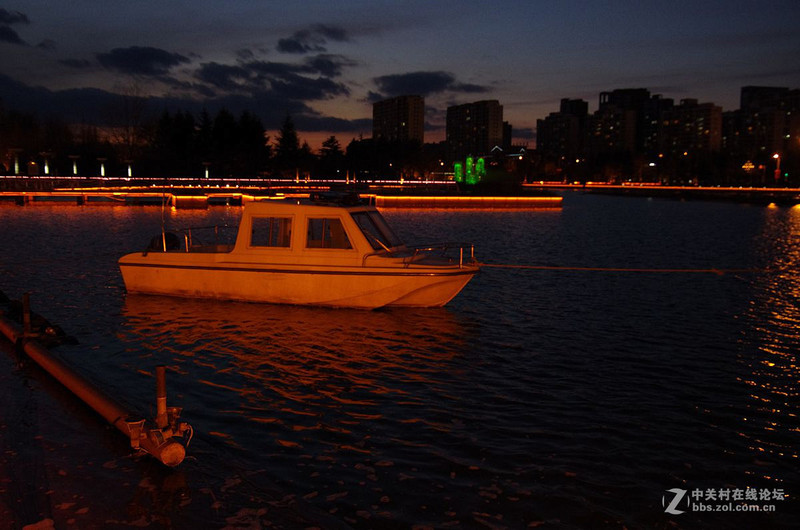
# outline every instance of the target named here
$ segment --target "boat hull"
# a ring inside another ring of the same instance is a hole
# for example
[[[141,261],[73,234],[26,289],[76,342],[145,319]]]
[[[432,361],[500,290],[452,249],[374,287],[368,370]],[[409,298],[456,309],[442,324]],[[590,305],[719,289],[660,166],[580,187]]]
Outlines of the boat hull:
[[[386,306],[435,307],[443,306],[461,291],[479,269],[475,266],[469,265],[386,267],[307,267],[225,263],[206,264],[197,261],[192,254],[155,253],[146,255],[138,254],[125,255],[119,262],[127,292],[201,298],[285,304],[313,305],[372,309]]]

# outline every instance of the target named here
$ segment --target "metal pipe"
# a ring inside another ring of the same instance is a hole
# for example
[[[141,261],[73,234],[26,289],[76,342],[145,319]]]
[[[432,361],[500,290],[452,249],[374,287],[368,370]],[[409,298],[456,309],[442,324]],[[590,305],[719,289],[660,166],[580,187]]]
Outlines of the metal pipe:
[[[35,340],[26,340],[24,332],[20,332],[17,325],[0,315],[0,330],[10,340],[16,343],[21,341],[23,349],[29,357],[126,436],[131,442],[132,447],[144,450],[166,465],[172,467],[176,466],[182,462],[185,456],[185,447],[174,439],[172,430],[163,428],[150,429],[145,426],[145,420],[138,418],[115,400],[102,391]],[[192,428],[187,425],[181,424],[178,435]],[[166,398],[164,389],[164,406],[166,407]],[[166,418],[166,408],[163,416]]]

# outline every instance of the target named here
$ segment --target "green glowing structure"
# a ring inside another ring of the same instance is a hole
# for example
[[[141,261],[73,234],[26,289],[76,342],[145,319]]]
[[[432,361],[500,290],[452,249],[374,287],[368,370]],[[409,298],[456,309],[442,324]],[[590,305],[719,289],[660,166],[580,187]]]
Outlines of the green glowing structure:
[[[454,162],[454,182],[470,185],[474,185],[486,178],[486,168],[484,158],[477,158],[477,160],[471,156],[467,156],[464,163],[460,162]]]
[[[475,183],[476,183],[482,180],[486,177],[486,173],[485,162],[484,158],[478,158],[478,159],[475,165],[475,171],[476,179]]]
[[[470,156],[466,157],[465,170],[465,178],[466,184],[471,185],[475,184],[477,181],[475,174],[474,159]]]
[[[464,173],[463,166],[459,161],[454,164],[454,178],[455,182],[460,183],[464,183]]]

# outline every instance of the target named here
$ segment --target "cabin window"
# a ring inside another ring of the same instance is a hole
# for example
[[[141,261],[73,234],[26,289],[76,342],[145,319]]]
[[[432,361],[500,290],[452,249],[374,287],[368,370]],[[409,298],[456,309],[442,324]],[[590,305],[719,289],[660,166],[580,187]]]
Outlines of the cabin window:
[[[308,218],[307,244],[307,248],[351,249],[352,246],[348,238],[341,221],[339,218]]]
[[[394,234],[381,215],[376,212],[357,212],[350,214],[361,229],[374,250],[388,249],[402,245],[400,239]]]
[[[291,218],[271,217],[252,217],[251,239],[250,244],[254,247],[290,247],[291,235]]]

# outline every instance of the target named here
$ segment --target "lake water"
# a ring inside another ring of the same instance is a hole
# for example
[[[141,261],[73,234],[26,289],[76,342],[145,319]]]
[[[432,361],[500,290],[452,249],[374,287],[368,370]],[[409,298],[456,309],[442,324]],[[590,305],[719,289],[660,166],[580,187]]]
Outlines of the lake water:
[[[770,208],[722,203],[666,201],[569,193],[556,211],[387,210],[383,214],[407,242],[466,241],[475,243],[477,258],[486,263],[554,267],[549,270],[486,267],[445,309],[367,311],[261,305],[126,295],[116,262],[122,254],[140,249],[160,230],[160,207],[0,205],[0,289],[13,299],[31,291],[33,308],[77,338],[80,344],[57,348],[79,371],[147,417],[154,417],[154,369],[166,364],[169,404],[184,407],[183,418],[196,430],[185,462],[174,471],[129,452],[125,438],[0,340],[0,519],[13,528],[50,518],[58,528],[262,528],[788,528],[800,518],[800,388],[797,358],[800,342],[800,208]],[[174,227],[238,222],[239,207],[213,207],[208,210],[167,210],[167,222]],[[689,498],[708,507],[702,513],[686,505]],[[681,489],[687,491],[672,510],[666,511]],[[726,501],[756,491],[758,499]]]

